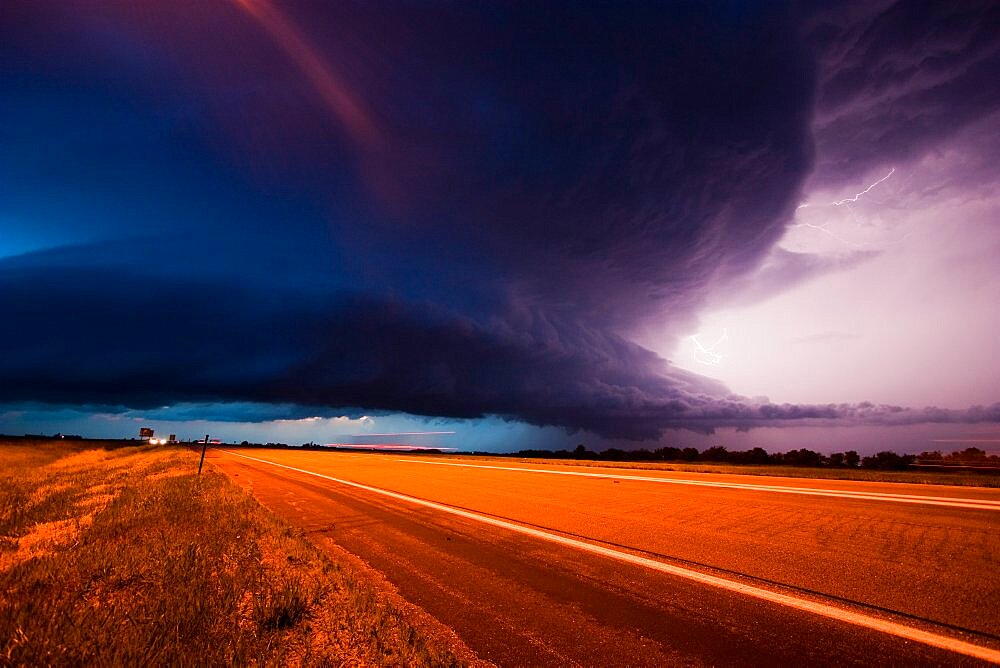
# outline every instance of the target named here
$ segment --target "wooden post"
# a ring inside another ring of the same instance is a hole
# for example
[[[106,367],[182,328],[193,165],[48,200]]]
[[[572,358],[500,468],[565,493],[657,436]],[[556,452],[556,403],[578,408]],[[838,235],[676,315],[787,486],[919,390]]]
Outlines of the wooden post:
[[[200,477],[207,447],[209,440],[209,436],[210,435],[206,434],[202,450],[201,457],[199,465],[198,474]]]

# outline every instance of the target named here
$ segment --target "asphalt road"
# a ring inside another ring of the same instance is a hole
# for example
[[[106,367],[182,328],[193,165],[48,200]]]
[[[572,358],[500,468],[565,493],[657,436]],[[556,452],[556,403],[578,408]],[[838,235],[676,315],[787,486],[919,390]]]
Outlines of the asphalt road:
[[[354,554],[382,574],[410,601],[449,627],[482,659],[501,665],[760,665],[764,664],[973,665],[1000,659],[1000,490],[632,470],[398,455],[256,450],[209,451],[209,459],[290,522]]]

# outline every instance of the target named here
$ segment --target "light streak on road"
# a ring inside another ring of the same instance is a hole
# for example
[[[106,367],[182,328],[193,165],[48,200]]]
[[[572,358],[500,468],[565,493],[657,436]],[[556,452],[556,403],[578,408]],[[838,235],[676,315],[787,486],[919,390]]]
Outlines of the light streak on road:
[[[598,473],[476,464],[444,462],[410,459],[398,459],[399,462],[440,466],[493,469],[508,471],[608,479],[671,484],[765,492],[807,495],[860,500],[918,504],[980,510],[1000,511],[1000,502],[987,499],[918,495],[835,489],[711,481],[676,478],[633,475],[625,473]]]
[[[325,447],[337,449],[347,449],[371,451],[377,452],[381,451],[390,452],[436,451],[441,453],[448,452],[456,452],[457,448],[418,445],[414,444],[368,444],[346,443],[326,443]]]
[[[931,442],[936,443],[981,443],[1000,444],[1000,438],[943,438],[941,439],[931,439]]]
[[[372,433],[348,435],[350,437],[379,437],[400,436],[423,435],[453,435],[457,433],[454,431],[404,431],[406,432],[382,433]]]

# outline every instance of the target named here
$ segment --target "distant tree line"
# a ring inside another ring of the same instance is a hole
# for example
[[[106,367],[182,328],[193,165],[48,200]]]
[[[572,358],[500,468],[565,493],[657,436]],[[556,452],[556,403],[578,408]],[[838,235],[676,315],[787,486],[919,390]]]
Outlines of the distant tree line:
[[[944,455],[940,452],[925,452],[920,455],[900,454],[890,451],[882,451],[870,456],[861,456],[855,451],[837,452],[827,455],[807,449],[797,449],[782,453],[770,453],[759,446],[750,450],[732,451],[723,446],[714,446],[702,451],[692,447],[683,448],[665,447],[652,450],[644,449],[628,451],[614,448],[598,452],[589,450],[581,444],[573,450],[524,450],[507,455],[528,458],[541,458],[641,462],[647,461],[680,462],[712,462],[742,464],[777,465],[828,468],[859,468],[881,470],[904,470],[915,464],[927,465],[988,467],[995,466],[1000,467],[1000,457],[972,448]]]
[[[955,451],[949,454],[944,454],[940,451],[923,452],[918,458],[918,462],[923,465],[962,466],[985,467],[1000,467],[1000,456],[989,454],[978,448],[970,447],[960,451]]]

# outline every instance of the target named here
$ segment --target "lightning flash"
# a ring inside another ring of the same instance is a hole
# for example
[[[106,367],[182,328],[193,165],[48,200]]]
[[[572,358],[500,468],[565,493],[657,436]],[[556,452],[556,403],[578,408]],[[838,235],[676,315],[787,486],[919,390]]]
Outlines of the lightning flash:
[[[863,190],[855,194],[854,196],[820,205],[816,205],[808,203],[804,203],[798,206],[797,210],[802,208],[830,206],[840,206],[847,205],[858,202],[862,197],[873,189],[887,180],[894,174],[896,168],[892,167],[886,175],[868,186]]]
[[[727,341],[728,337],[727,330],[723,329],[722,333],[713,343],[706,345],[701,342],[698,335],[692,335],[690,338],[694,345],[693,356],[695,362],[705,365],[712,366],[718,366],[724,358],[722,354],[718,352],[718,348]]]
[[[835,202],[830,203],[830,206],[837,206],[848,205],[857,202],[861,197],[869,192],[874,188],[889,179],[896,170],[893,166],[885,176],[870,185],[862,191],[856,194],[852,197],[843,199]]]
[[[889,179],[896,172],[893,166],[886,175],[869,185],[861,191],[850,197],[824,204],[817,205],[806,203],[799,205],[796,210],[807,208],[838,207],[845,206],[850,213],[855,222],[860,226],[862,223],[852,205],[875,188]],[[790,225],[788,229],[807,228],[818,231],[846,245],[861,248],[872,243],[867,241],[856,242],[840,236],[828,228],[829,223],[818,225],[804,222]]]

